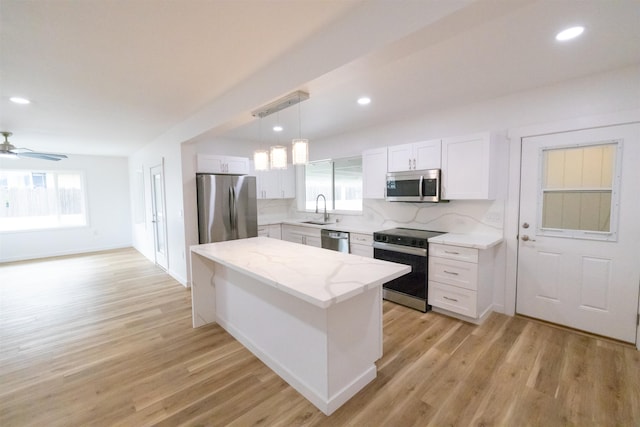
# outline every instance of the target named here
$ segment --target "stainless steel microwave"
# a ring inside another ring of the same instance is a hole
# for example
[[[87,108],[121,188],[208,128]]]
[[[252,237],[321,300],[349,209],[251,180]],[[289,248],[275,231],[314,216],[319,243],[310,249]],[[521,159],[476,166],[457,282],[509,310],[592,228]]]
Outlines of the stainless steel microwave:
[[[413,171],[388,173],[386,177],[386,186],[385,199],[388,201],[401,202],[440,202],[440,179],[441,173],[440,169],[431,169]]]

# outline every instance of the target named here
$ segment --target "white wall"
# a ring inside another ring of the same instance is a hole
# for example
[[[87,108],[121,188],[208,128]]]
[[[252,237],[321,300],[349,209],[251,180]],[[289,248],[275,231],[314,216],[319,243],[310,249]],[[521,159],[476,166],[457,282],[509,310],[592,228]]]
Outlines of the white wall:
[[[166,211],[168,259],[168,273],[183,285],[187,285],[187,268],[185,246],[182,187],[181,156],[179,144],[156,143],[157,144],[149,144],[129,157],[129,174],[133,177],[141,170],[144,180],[144,194],[145,212],[144,223],[132,223],[133,237],[133,246],[150,260],[155,261],[153,230],[151,220],[151,201],[150,168],[164,163],[165,205]],[[133,204],[139,195],[133,179],[129,194]]]
[[[0,160],[1,169],[66,170],[82,171],[84,173],[87,202],[88,225],[83,227],[2,233],[0,237],[0,262],[4,262],[95,251],[131,246],[131,219],[129,199],[129,186],[127,158],[77,155],[70,155],[68,159],[55,162],[33,159],[8,160],[4,159]]]

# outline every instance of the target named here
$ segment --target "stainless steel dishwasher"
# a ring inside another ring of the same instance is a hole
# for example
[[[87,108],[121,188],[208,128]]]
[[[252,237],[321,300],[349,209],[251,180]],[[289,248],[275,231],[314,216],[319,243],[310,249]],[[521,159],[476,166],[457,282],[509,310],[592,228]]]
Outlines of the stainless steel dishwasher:
[[[346,253],[349,253],[349,232],[336,231],[327,229],[321,229],[321,247],[327,249],[333,250]]]

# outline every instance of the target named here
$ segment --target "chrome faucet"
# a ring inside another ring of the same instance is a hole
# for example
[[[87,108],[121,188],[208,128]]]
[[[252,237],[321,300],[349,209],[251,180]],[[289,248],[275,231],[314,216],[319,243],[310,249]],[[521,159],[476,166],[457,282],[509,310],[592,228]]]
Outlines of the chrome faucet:
[[[316,204],[315,213],[318,213],[318,201],[320,197],[322,197],[324,201],[324,214],[323,218],[324,222],[328,222],[329,220],[329,215],[327,212],[327,205],[326,198],[323,194],[319,194],[316,199]]]

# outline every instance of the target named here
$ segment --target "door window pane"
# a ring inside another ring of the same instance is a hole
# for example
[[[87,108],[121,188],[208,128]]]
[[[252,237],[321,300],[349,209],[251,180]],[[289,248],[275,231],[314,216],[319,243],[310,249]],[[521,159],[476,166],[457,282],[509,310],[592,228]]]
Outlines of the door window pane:
[[[612,199],[617,143],[603,144],[554,149],[546,149],[542,151],[542,173],[541,194],[542,212],[541,221],[542,229],[571,230],[611,233],[611,219],[613,208]]]

